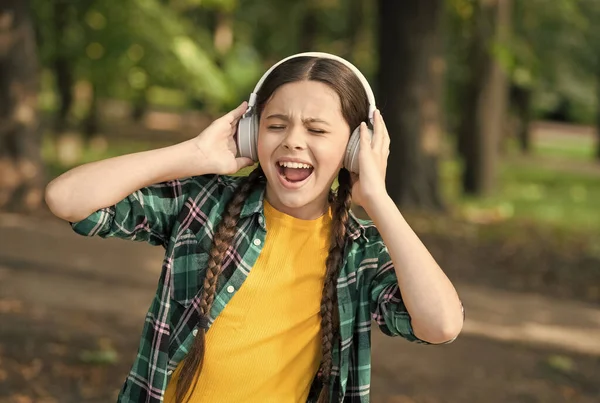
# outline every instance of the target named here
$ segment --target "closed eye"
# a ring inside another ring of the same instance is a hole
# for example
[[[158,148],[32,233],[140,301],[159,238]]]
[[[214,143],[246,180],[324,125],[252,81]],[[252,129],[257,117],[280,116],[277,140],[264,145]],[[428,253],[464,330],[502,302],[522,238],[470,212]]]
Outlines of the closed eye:
[[[273,131],[279,131],[284,130],[288,127],[286,125],[278,124],[275,124],[267,126],[267,129]],[[316,134],[323,134],[327,133],[327,131],[320,129],[310,128],[306,129],[311,133]]]

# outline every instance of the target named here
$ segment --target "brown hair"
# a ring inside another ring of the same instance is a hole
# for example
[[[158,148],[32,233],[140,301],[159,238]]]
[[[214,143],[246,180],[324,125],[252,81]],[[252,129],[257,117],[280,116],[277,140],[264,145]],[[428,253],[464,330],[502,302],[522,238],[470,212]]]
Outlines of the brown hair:
[[[310,57],[298,57],[281,64],[266,79],[257,95],[257,112],[260,114],[276,89],[285,84],[305,80],[319,81],[327,85],[337,93],[341,102],[342,115],[352,130],[368,117],[368,101],[366,93],[360,81],[352,71],[341,63],[334,60]],[[337,280],[343,259],[346,231],[351,201],[351,174],[345,169],[341,169],[338,176],[339,187],[336,194],[331,193],[329,198],[333,217],[329,252],[326,262],[326,272],[321,304],[321,320],[322,358],[319,376],[323,386],[318,399],[319,403],[329,403],[329,386],[333,364],[332,355],[334,344],[337,340],[339,327],[337,304]],[[222,262],[227,250],[231,245],[236,232],[242,206],[251,191],[265,176],[259,166],[243,182],[227,205],[222,219],[215,231],[204,282],[200,309],[201,321],[207,322],[215,295],[218,278],[221,272]],[[183,401],[202,367],[205,345],[205,327],[201,326],[191,349],[184,360],[176,388],[177,403]]]

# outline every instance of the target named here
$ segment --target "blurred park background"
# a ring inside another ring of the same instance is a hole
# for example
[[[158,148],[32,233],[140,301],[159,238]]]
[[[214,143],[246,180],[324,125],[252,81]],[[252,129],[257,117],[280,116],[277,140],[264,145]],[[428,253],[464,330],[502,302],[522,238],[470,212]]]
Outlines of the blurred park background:
[[[214,119],[247,98],[261,74],[280,58],[302,51],[327,51],[350,59],[369,77],[392,138],[387,189],[455,284],[466,306],[467,318],[462,336],[450,346],[426,347],[386,338],[374,329],[372,398],[373,403],[600,403],[600,24],[600,3],[596,0],[131,0],[0,0],[0,403],[102,403],[114,400],[134,358],[145,314],[160,274],[161,249],[117,240],[83,239],[49,214],[43,202],[43,187],[55,176],[80,163],[172,144],[196,135]]]

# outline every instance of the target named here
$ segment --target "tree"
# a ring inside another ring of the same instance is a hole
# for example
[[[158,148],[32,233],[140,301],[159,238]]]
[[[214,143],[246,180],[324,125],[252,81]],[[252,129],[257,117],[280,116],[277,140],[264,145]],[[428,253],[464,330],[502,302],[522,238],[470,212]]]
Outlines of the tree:
[[[417,0],[399,1],[379,0],[379,49],[378,103],[392,137],[390,158],[388,163],[387,188],[394,201],[401,206],[425,208],[442,208],[438,182],[438,158],[441,146],[442,126],[442,112],[440,104],[443,72],[445,64],[440,54],[440,20],[444,2],[440,0]]]
[[[530,88],[513,85],[511,88],[511,93],[510,97],[513,111],[517,118],[518,122],[517,133],[517,137],[520,149],[523,154],[529,154],[531,150],[531,139],[529,127],[531,122],[532,114],[531,106],[532,96],[532,91]]]
[[[474,28],[468,64],[471,69],[463,103],[461,123],[459,130],[459,151],[464,163],[462,179],[464,193],[480,195],[489,193],[495,186],[499,142],[505,120],[508,94],[508,79],[499,62],[496,45],[507,40],[510,17],[510,0],[478,0],[475,10],[474,21]]]
[[[68,53],[63,45],[66,41],[66,31],[69,23],[69,19],[71,12],[71,7],[66,0],[57,0],[53,2],[53,20],[55,33],[54,37],[55,41],[54,70],[56,81],[57,90],[60,100],[60,105],[56,120],[56,130],[59,134],[66,129],[67,118],[73,102],[73,90],[74,80],[73,65]]]
[[[590,0],[583,0],[579,3],[581,14],[587,16],[587,23],[584,31],[588,52],[584,53],[584,59],[578,61],[585,65],[588,65],[593,71],[596,82],[595,84],[596,100],[596,149],[594,155],[596,160],[600,162],[600,55],[598,52],[600,49],[600,29],[595,22],[600,15],[600,7],[597,2]]]
[[[301,52],[314,51],[319,33],[319,20],[318,16],[319,10],[315,1],[307,1],[303,16],[300,25],[299,45],[298,48]]]
[[[600,161],[600,68],[598,69],[597,82],[597,99],[596,104],[597,102],[596,109],[597,107],[596,126],[596,149],[595,156],[598,161]]]
[[[360,36],[365,26],[365,19],[364,4],[363,0],[349,0],[345,11],[346,23],[345,38],[347,42],[343,56],[344,57],[349,60],[354,60],[354,53],[359,43]]]
[[[29,14],[27,0],[1,0],[0,5],[0,208],[15,210],[33,210],[41,205],[44,171],[41,163],[37,105],[38,75],[35,35]]]

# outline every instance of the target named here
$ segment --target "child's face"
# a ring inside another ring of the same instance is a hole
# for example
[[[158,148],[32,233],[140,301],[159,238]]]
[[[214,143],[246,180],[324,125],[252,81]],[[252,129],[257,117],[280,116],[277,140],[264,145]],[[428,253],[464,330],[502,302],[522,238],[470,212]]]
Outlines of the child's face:
[[[259,161],[268,181],[266,197],[270,204],[284,213],[303,219],[313,219],[322,215],[326,209],[329,190],[342,165],[343,158],[350,134],[350,129],[342,114],[340,99],[336,92],[325,84],[315,81],[301,81],[283,85],[276,90],[271,98],[266,104],[261,114],[258,141],[258,151]]]

